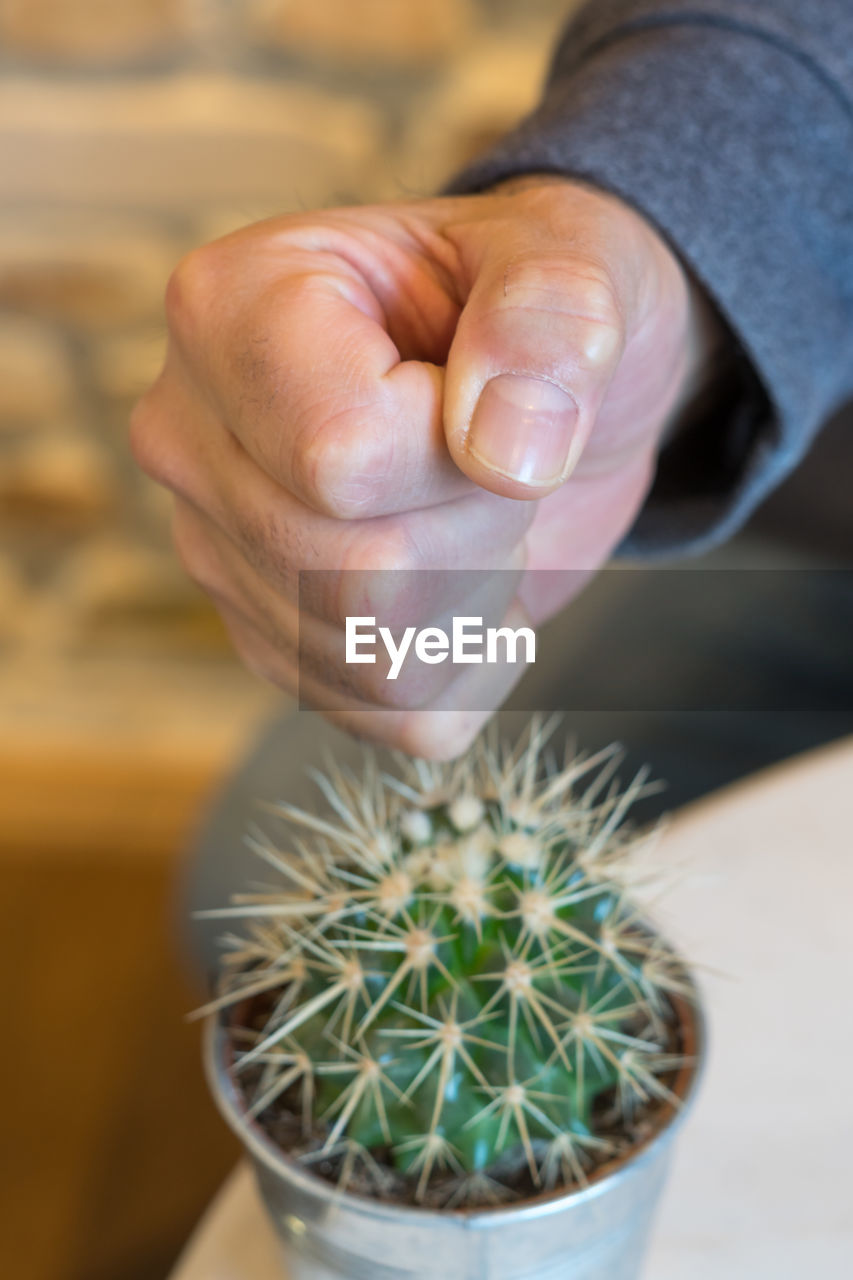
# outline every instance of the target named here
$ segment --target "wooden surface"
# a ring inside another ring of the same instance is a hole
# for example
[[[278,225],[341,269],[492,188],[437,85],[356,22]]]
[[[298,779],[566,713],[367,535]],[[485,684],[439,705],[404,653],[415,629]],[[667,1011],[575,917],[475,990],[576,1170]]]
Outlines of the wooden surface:
[[[666,836],[665,853],[685,874],[656,916],[673,939],[699,963],[710,1016],[711,1053],[698,1102],[681,1137],[644,1276],[649,1280],[848,1280],[853,1272],[853,1190],[848,1159],[853,1141],[853,1100],[849,1084],[853,1029],[849,1014],[853,948],[849,917],[853,898],[853,739],[760,774],[683,811]],[[225,1185],[186,1250],[171,1280],[280,1280],[288,1274],[246,1165],[241,1164]]]
[[[192,675],[161,681],[155,669],[111,670],[82,672],[76,688],[31,679],[0,687],[0,779],[0,990],[3,1013],[2,1093],[4,1104],[0,1192],[5,1274],[18,1280],[162,1280],[199,1213],[235,1158],[235,1148],[209,1103],[201,1072],[198,1028],[184,1021],[202,995],[181,945],[184,908],[179,896],[183,862],[206,800],[273,706],[268,693],[254,690],[239,677],[219,691]]]

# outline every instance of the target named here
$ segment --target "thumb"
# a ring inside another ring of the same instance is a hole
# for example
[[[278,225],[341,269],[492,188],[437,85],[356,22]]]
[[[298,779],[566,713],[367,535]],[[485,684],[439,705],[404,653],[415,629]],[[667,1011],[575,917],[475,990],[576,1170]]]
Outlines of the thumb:
[[[456,235],[463,267],[472,283],[448,356],[445,392],[445,428],[448,447],[458,467],[483,488],[514,498],[541,498],[566,481],[581,456],[623,352],[634,292],[630,271],[610,270],[612,235],[597,234],[594,210],[566,225],[565,219],[549,215],[554,197],[550,187],[534,194],[503,198],[504,210],[493,220],[464,226]],[[622,251],[617,259],[621,269],[626,256]],[[599,201],[599,197],[583,193],[588,200]]]

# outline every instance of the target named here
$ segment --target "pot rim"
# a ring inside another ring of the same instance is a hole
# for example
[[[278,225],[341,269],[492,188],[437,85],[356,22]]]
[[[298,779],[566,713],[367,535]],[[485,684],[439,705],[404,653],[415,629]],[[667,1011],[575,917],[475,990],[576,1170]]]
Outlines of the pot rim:
[[[208,1016],[204,1034],[204,1067],[208,1083],[220,1114],[253,1157],[280,1178],[331,1209],[345,1201],[350,1208],[369,1218],[402,1226],[409,1224],[423,1226],[432,1220],[447,1224],[449,1220],[472,1230],[555,1215],[576,1205],[586,1204],[606,1193],[614,1184],[626,1179],[674,1136],[694,1098],[707,1056],[707,1026],[700,989],[692,972],[688,976],[692,991],[692,998],[670,997],[685,1030],[690,1061],[681,1068],[675,1089],[682,1102],[680,1108],[667,1103],[661,1122],[653,1134],[626,1155],[607,1165],[585,1186],[566,1191],[547,1192],[507,1205],[447,1210],[389,1203],[339,1189],[304,1166],[279,1147],[256,1121],[247,1119],[238,1089],[225,1064],[226,1026],[222,1012]]]

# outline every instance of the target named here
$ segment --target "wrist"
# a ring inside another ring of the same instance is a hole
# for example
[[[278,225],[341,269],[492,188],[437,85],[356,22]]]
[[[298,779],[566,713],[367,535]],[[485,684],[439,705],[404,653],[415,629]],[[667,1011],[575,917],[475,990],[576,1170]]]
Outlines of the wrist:
[[[688,295],[685,343],[685,372],[679,394],[662,432],[661,443],[666,444],[694,425],[698,418],[712,417],[722,386],[728,386],[729,374],[735,353],[734,339],[702,285],[687,273],[682,265]]]

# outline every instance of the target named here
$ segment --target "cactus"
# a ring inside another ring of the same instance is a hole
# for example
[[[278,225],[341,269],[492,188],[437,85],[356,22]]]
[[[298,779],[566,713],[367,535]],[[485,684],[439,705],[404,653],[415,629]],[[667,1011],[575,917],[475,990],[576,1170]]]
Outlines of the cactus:
[[[514,751],[483,741],[454,766],[408,761],[401,777],[386,777],[369,757],[361,778],[334,767],[317,779],[333,816],[319,816],[282,804],[275,808],[295,832],[286,852],[254,828],[248,842],[279,878],[279,886],[237,896],[230,907],[204,914],[249,922],[246,936],[229,936],[222,994],[201,1013],[239,1004],[252,1015],[232,1030],[235,1078],[245,1091],[249,1116],[262,1118],[282,1109],[300,1122],[292,1152],[310,1162],[331,1161],[339,1176],[350,1177],[355,1161],[369,1174],[360,1184],[378,1192],[396,1178],[397,1192],[418,1203],[472,1205],[508,1198],[523,1184],[530,1190],[582,1186],[592,1170],[613,1155],[638,1112],[674,1098],[667,1079],[681,1062],[672,999],[691,990],[678,959],[644,922],[626,893],[641,874],[636,854],[649,833],[635,833],[623,819],[646,782],[642,774],[622,793],[615,780],[617,749],[555,765],[546,754],[549,727],[535,721],[524,744]]]

